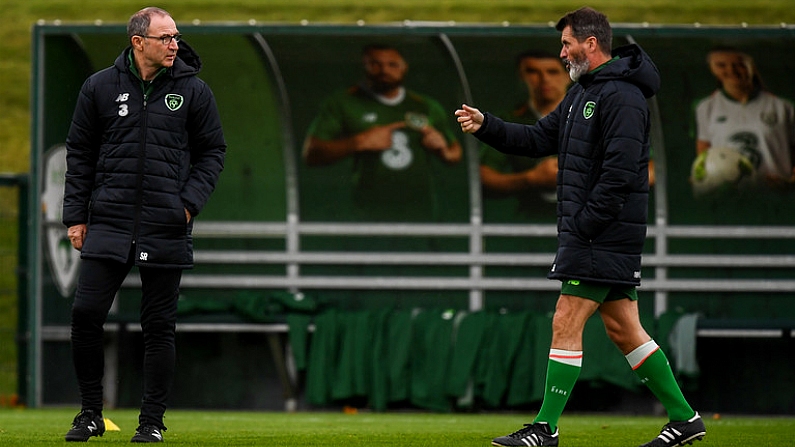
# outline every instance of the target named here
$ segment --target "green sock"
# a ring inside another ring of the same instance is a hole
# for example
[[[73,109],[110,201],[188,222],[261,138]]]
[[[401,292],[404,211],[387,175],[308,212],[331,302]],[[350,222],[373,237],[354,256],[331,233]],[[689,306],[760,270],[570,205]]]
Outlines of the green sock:
[[[541,409],[533,422],[547,422],[554,433],[557,428],[558,421],[580,373],[582,362],[582,351],[569,351],[550,349],[544,396]]]
[[[626,356],[630,365],[641,380],[653,393],[665,408],[671,421],[684,421],[693,417],[695,413],[686,400],[674,376],[667,358],[657,344],[652,340],[634,350]]]

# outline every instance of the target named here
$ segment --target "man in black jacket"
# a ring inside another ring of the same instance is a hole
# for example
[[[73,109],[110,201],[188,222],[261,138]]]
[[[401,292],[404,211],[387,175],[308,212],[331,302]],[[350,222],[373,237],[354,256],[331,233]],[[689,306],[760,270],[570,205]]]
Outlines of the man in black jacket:
[[[493,440],[494,446],[558,446],[558,421],[579,374],[582,363],[582,334],[587,319],[599,310],[608,335],[625,356],[630,365],[666,408],[670,421],[656,438],[643,447],[679,446],[703,438],[706,432],[703,422],[683,396],[665,356],[640,323],[636,288],[640,283],[641,253],[645,239],[649,184],[648,174],[650,118],[646,100],[657,92],[661,80],[656,67],[639,46],[630,45],[611,51],[612,30],[604,14],[589,8],[581,8],[562,17],[555,28],[561,32],[561,54],[574,83],[565,98],[555,110],[532,126],[510,123],[466,105],[455,112],[462,129],[502,152],[535,157],[558,154],[557,196],[558,250],[548,278],[563,281],[552,324],[552,338],[543,404],[535,420],[516,432]]]
[[[67,169],[62,219],[73,247],[81,251],[82,265],[72,311],[71,335],[73,356],[81,397],[81,409],[65,438],[69,441],[84,441],[104,433],[102,377],[104,372],[103,325],[116,293],[133,265],[138,267],[142,285],[140,313],[144,344],[144,387],[138,428],[131,442],[161,442],[166,404],[174,374],[176,309],[182,270],[193,265],[192,236],[193,219],[206,203],[223,168],[226,146],[214,97],[209,87],[196,76],[202,66],[196,53],[182,41],[172,17],[162,9],[150,7],[133,14],[127,28],[130,44],[110,67],[91,75],[81,88],[67,140]]]

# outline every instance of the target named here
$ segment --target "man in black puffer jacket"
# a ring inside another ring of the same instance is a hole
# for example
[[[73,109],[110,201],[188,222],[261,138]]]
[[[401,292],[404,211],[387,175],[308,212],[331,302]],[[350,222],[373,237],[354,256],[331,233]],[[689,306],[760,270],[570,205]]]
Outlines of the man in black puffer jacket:
[[[703,422],[683,396],[665,356],[640,323],[636,288],[640,283],[641,253],[645,239],[649,184],[648,166],[649,160],[650,115],[646,100],[658,91],[660,83],[659,72],[649,57],[635,44],[611,50],[612,31],[606,16],[590,8],[581,8],[562,17],[555,28],[561,32],[561,55],[575,83],[557,109],[531,126],[509,123],[464,104],[455,114],[463,130],[502,152],[535,157],[557,154],[558,248],[549,278],[562,280],[562,285],[553,320],[553,330],[543,404],[535,420],[516,432],[493,440],[495,446],[558,446],[558,421],[579,374],[582,363],[582,334],[587,319],[599,310],[608,335],[625,356],[632,368],[666,408],[670,421],[648,447],[680,446],[702,438],[706,432]]]
[[[163,419],[174,372],[177,299],[183,269],[193,267],[192,233],[193,219],[202,209],[214,189],[223,166],[226,146],[214,97],[209,87],[196,76],[202,66],[196,53],[181,40],[174,21],[165,10],[150,7],[133,14],[128,24],[129,47],[117,58],[114,65],[89,77],[81,89],[67,139],[67,166],[63,216],[73,248],[81,250],[82,265],[72,311],[72,352],[83,406],[66,436],[66,441],[85,441],[104,432],[102,379],[104,371],[103,326],[115,295],[132,266],[138,266],[142,284],[141,323],[144,339],[144,386],[139,425],[132,442],[162,442]]]

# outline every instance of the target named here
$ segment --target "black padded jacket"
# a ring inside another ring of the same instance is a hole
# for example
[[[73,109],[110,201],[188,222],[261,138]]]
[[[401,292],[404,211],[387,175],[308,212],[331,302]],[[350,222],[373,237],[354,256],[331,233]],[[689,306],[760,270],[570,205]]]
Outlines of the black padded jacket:
[[[640,47],[634,44],[615,49],[611,62],[583,76],[571,88],[564,99],[554,111],[532,126],[507,123],[487,113],[481,128],[473,135],[504,153],[537,157],[558,154],[557,197],[558,250],[548,278],[564,280],[573,279],[615,285],[640,285],[641,253],[645,242],[649,187],[648,178],[650,114],[647,102],[659,89],[660,77],[656,66]]]
[[[177,57],[172,67],[162,71],[150,84],[142,82],[131,66],[130,48],[125,49],[112,66],[90,76],[81,88],[67,139],[67,168],[62,220],[65,225],[87,224],[88,230],[81,253],[82,258],[110,259],[126,263],[133,247],[135,264],[156,267],[190,268],[193,264],[192,233],[193,219],[186,223],[185,208],[194,216],[199,214],[214,189],[224,163],[226,145],[212,89],[196,76],[202,66],[198,55],[184,42],[180,42]]]

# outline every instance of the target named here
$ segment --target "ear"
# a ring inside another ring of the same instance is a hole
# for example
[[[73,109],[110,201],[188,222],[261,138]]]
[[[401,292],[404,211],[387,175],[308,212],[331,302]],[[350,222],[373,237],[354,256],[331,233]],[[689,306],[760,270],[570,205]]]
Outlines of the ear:
[[[145,39],[140,36],[132,36],[131,41],[131,45],[135,51],[142,51],[143,49],[143,42]]]
[[[596,37],[592,36],[589,36],[586,40],[587,47],[589,52],[594,52],[599,51],[598,41],[597,41]]]

